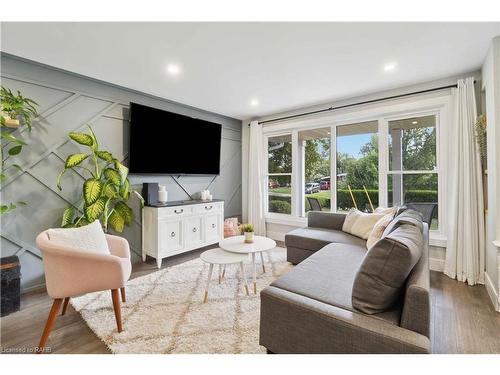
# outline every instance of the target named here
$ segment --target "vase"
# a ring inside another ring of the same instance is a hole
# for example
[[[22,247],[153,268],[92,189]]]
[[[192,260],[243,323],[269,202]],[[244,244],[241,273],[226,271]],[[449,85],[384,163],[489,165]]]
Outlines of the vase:
[[[254,232],[244,232],[245,239],[245,243],[253,243]]]
[[[168,197],[168,191],[167,193],[166,188],[164,185],[160,185],[159,187],[158,194],[158,202],[163,204],[167,203]]]

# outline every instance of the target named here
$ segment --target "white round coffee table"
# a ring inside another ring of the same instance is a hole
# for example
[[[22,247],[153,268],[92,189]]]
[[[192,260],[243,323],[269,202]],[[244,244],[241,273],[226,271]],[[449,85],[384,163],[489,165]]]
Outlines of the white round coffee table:
[[[249,295],[248,286],[245,274],[243,263],[248,257],[246,254],[241,254],[228,252],[218,248],[215,249],[207,250],[200,255],[201,260],[209,264],[209,269],[208,278],[205,291],[204,300],[204,304],[208,299],[208,293],[210,281],[211,281],[214,264],[219,264],[219,284],[221,283],[225,272],[225,266],[229,264],[234,264],[239,263],[240,267],[241,274],[246,292],[247,295]],[[221,276],[221,266],[224,266],[224,272]]]
[[[265,274],[265,269],[263,253],[276,247],[276,242],[270,238],[254,235],[253,239],[253,243],[245,243],[245,236],[235,236],[226,238],[219,242],[220,248],[229,252],[240,254],[251,254],[252,258],[253,274],[254,295],[257,293],[256,282],[256,269],[255,254],[260,253],[262,263],[263,271]]]

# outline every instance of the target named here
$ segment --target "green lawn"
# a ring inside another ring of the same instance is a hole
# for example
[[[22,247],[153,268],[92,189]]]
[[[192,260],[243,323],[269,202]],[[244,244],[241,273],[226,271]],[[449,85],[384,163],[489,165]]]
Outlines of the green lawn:
[[[273,193],[286,194],[291,194],[291,187],[279,187],[281,188],[277,188],[269,189],[269,192]]]

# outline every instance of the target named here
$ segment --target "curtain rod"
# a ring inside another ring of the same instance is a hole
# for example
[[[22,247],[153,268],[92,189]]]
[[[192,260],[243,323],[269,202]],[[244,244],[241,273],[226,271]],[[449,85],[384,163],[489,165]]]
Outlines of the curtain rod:
[[[259,121],[258,124],[264,124],[283,120],[306,116],[315,114],[337,110],[361,105],[374,103],[376,102],[399,98],[436,91],[452,88],[457,88],[457,83],[452,85],[444,86],[413,92],[391,96],[369,100],[335,107],[331,107],[323,109],[307,112],[305,112],[293,115],[281,117],[263,121]],[[474,80],[474,85],[476,82]]]

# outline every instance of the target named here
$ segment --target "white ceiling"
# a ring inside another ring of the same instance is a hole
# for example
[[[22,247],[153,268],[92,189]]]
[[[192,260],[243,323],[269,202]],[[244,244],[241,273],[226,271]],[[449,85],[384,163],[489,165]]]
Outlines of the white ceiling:
[[[500,33],[500,23],[44,23],[2,23],[2,51],[102,80],[214,112],[241,119],[255,117],[317,103],[336,100],[470,72],[481,67],[492,38]],[[168,76],[166,66],[171,63],[178,64],[182,72],[176,77]],[[397,62],[397,68],[389,73],[383,71],[384,64]],[[260,105],[253,107],[250,103],[252,99],[257,99]]]

